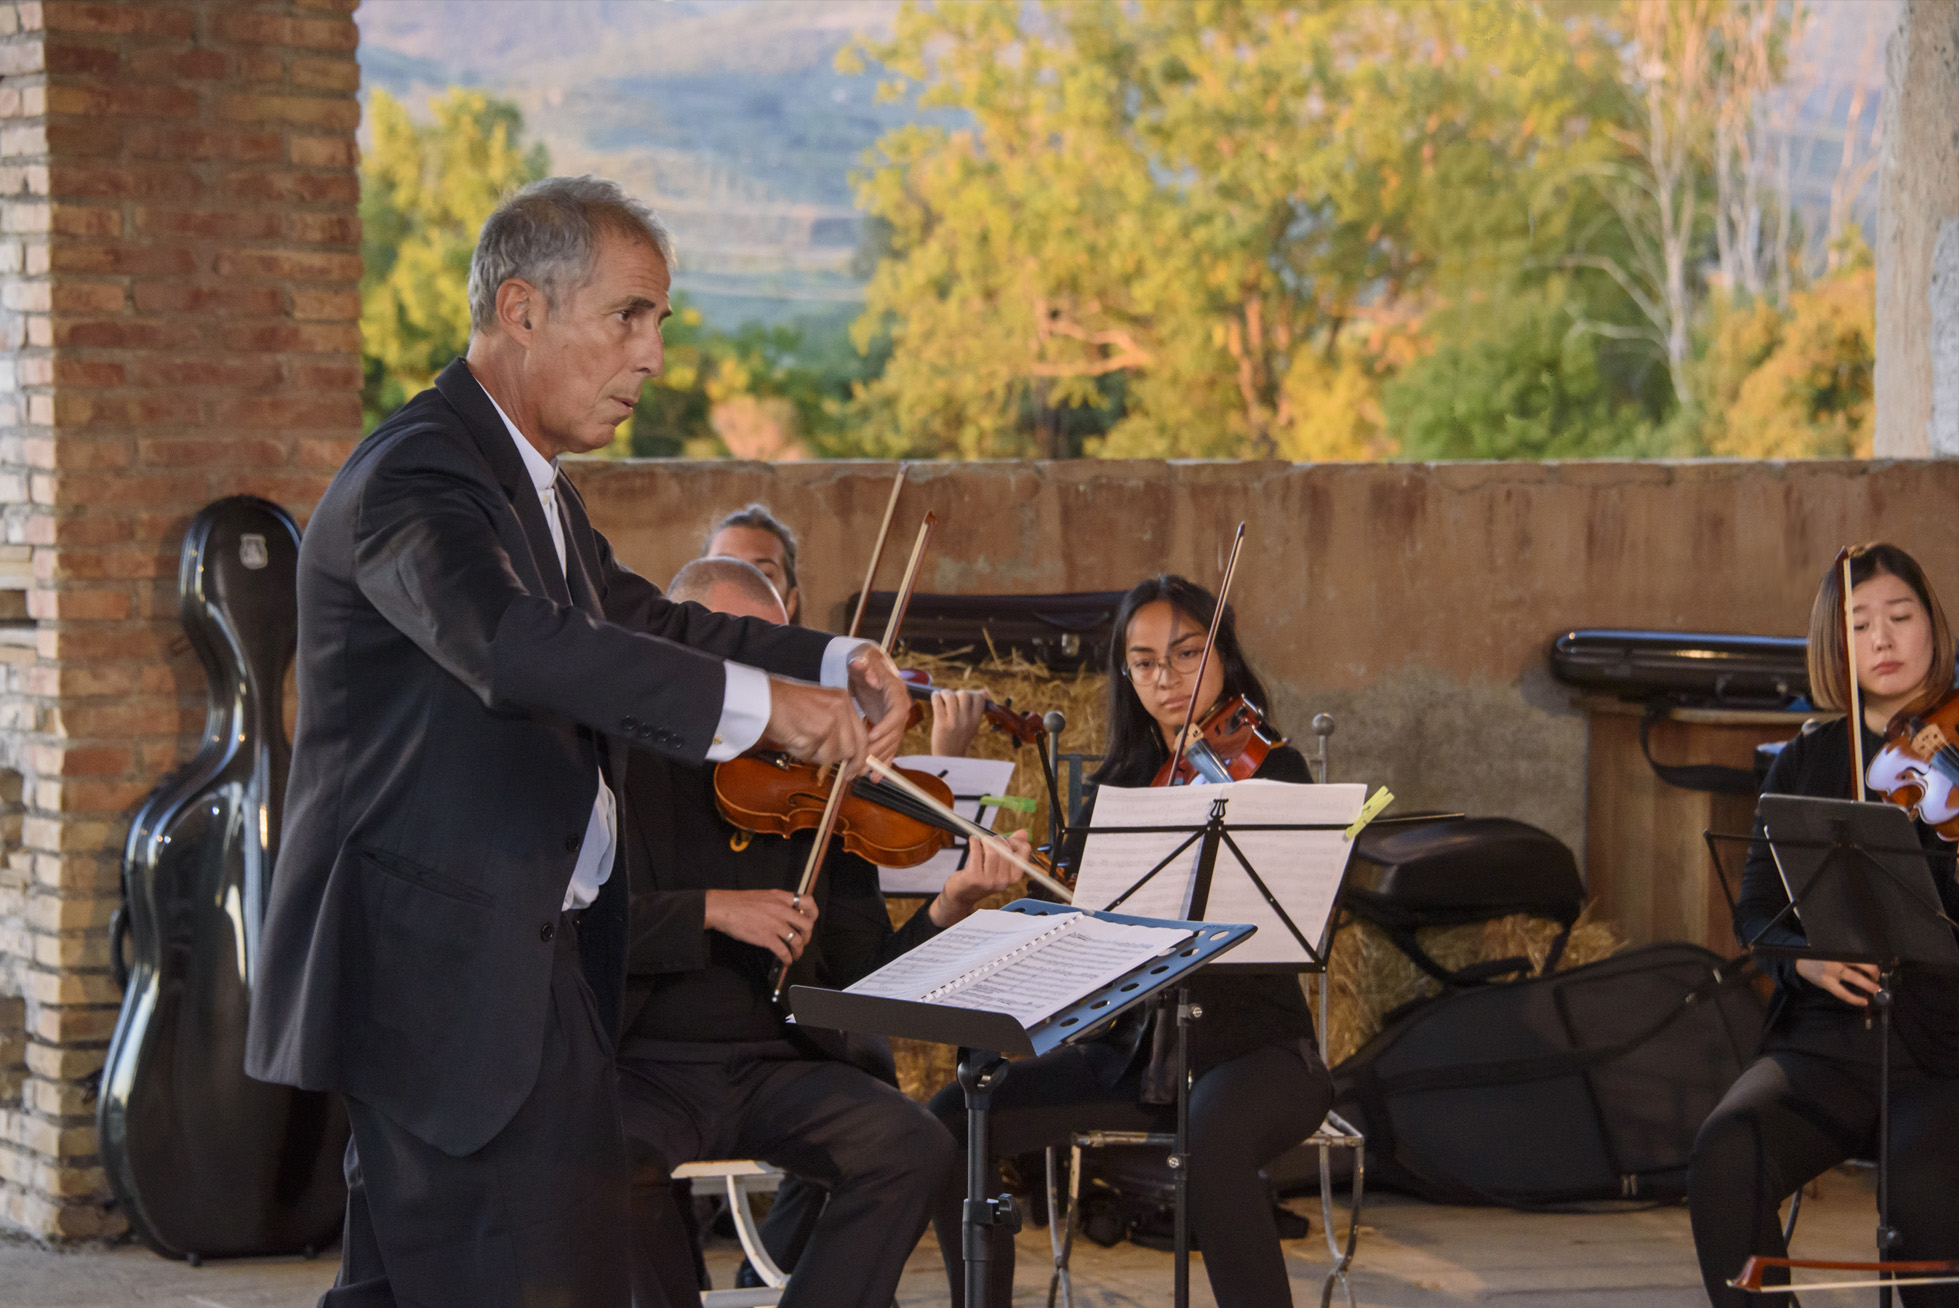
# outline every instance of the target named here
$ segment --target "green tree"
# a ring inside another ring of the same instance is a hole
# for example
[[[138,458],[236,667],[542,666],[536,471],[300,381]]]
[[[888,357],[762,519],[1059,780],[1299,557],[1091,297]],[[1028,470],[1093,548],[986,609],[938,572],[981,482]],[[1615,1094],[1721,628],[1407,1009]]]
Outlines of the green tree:
[[[365,423],[370,426],[430,383],[443,366],[466,350],[469,329],[467,270],[481,225],[505,194],[548,173],[548,157],[542,144],[524,145],[522,116],[514,105],[465,88],[453,88],[430,102],[430,121],[418,124],[388,92],[376,88],[368,104],[372,144],[361,159],[364,274],[361,285]]]
[[[1105,435],[1084,442],[1090,454],[1354,457],[1391,451],[1377,406],[1381,383],[1419,353],[1421,318],[1452,285],[1511,276],[1544,234],[1572,224],[1531,211],[1543,180],[1610,149],[1596,104],[1617,69],[1611,33],[1592,19],[1554,17],[1525,0],[1484,3],[1254,3],[1249,0],[1057,0],[1036,13],[1013,1],[907,7],[890,39],[856,49],[886,70],[885,94],[916,94],[922,108],[963,110],[966,127],[908,126],[885,136],[859,189],[860,203],[889,228],[889,251],[871,279],[859,339],[887,332],[893,353],[882,375],[862,388],[856,409],[889,451],[973,455],[1043,454],[1041,413],[1086,408],[1113,417]]]

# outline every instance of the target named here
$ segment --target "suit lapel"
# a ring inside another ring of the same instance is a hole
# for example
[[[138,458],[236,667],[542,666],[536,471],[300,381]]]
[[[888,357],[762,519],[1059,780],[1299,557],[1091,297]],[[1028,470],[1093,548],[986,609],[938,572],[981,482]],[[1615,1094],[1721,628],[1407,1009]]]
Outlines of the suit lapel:
[[[594,618],[604,618],[603,604],[595,580],[598,569],[597,552],[591,528],[580,497],[567,476],[560,471],[556,484],[556,494],[563,513],[567,552],[566,572],[568,577],[571,602]]]
[[[558,568],[556,551],[537,490],[505,424],[492,401],[461,358],[452,361],[436,379],[435,386],[465,420],[466,427],[515,511],[530,549],[532,571],[540,592],[561,604],[573,603],[563,569]]]

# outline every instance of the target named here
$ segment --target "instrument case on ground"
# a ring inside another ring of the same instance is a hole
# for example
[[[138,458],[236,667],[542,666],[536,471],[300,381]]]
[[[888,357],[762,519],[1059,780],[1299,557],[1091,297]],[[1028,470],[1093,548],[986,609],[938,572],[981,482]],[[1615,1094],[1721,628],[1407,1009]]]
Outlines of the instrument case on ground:
[[[1611,629],[1584,629],[1565,632],[1554,640],[1550,655],[1551,670],[1561,682],[1598,693],[1638,700],[1662,697],[1706,707],[1784,708],[1809,693],[1805,638]]]
[[[1700,1125],[1753,1055],[1764,1012],[1748,966],[1684,942],[1645,946],[1558,974],[1444,995],[1407,1012],[1334,1071],[1337,1111],[1366,1134],[1368,1179],[1439,1202],[1530,1207],[1613,1199],[1668,1200],[1684,1195],[1690,1147]]]
[[[1421,928],[1487,921],[1519,913],[1556,921],[1568,932],[1581,913],[1586,895],[1572,851],[1548,833],[1520,821],[1498,817],[1441,816],[1376,822],[1357,837],[1341,902],[1348,913],[1381,929],[1423,970],[1451,988],[1481,984],[1499,976],[1531,970],[1526,958],[1499,959],[1452,971],[1441,967],[1420,947],[1416,932]],[[1551,970],[1562,952],[1566,935],[1560,934],[1545,969]]]
[[[1016,654],[1034,663],[1057,669],[1100,668],[1106,662],[1115,614],[1126,591],[1032,595],[961,595],[913,593],[905,610],[903,644],[912,651],[947,656],[963,654],[977,661]],[[883,630],[897,593],[873,589],[866,607],[864,630],[874,632]],[[845,607],[854,611],[858,596],[853,593]]]

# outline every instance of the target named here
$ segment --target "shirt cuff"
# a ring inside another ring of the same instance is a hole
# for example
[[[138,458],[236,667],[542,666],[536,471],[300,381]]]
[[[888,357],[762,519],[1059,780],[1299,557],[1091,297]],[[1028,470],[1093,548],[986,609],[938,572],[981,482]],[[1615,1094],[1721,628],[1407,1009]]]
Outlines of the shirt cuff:
[[[876,643],[854,637],[840,636],[832,639],[823,654],[819,681],[821,685],[834,688],[848,687],[849,675],[848,663],[858,649]]]
[[[706,760],[710,762],[728,761],[747,751],[760,740],[766,728],[771,708],[771,695],[768,675],[760,670],[743,664],[728,662],[724,664],[725,676],[723,708]]]

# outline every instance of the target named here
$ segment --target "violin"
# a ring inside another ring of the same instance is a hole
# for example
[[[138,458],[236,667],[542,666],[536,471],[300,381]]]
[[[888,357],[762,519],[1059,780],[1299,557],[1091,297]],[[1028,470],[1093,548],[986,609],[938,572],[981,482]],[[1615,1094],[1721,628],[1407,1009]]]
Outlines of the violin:
[[[743,831],[784,837],[821,826],[834,776],[833,769],[797,761],[778,753],[749,753],[717,765],[712,783],[717,807],[723,817]],[[834,834],[841,838],[845,850],[883,867],[903,868],[919,865],[949,845],[955,827],[892,783],[860,775],[839,801],[834,819]],[[907,779],[950,809],[953,793],[940,777],[921,771],[898,768]]]
[[[1867,785],[1886,801],[1904,808],[1948,841],[1959,841],[1959,743],[1959,689],[1948,694],[1922,716],[1901,711],[1888,725],[1883,748],[1872,761],[1866,775]]]
[[[1009,736],[1020,744],[1039,745],[1045,737],[1045,727],[1039,714],[1012,710],[1010,701],[1004,706],[989,699],[984,702],[983,717],[989,725]],[[910,722],[915,727],[923,718],[921,704],[930,700],[935,689],[929,673],[920,670],[906,669],[900,673],[911,696],[916,702]]]
[[[1165,762],[1150,784],[1154,786],[1213,784],[1249,779],[1255,775],[1271,751],[1288,742],[1269,728],[1259,708],[1242,694],[1225,700],[1199,723],[1186,730],[1187,745],[1178,756]]]

